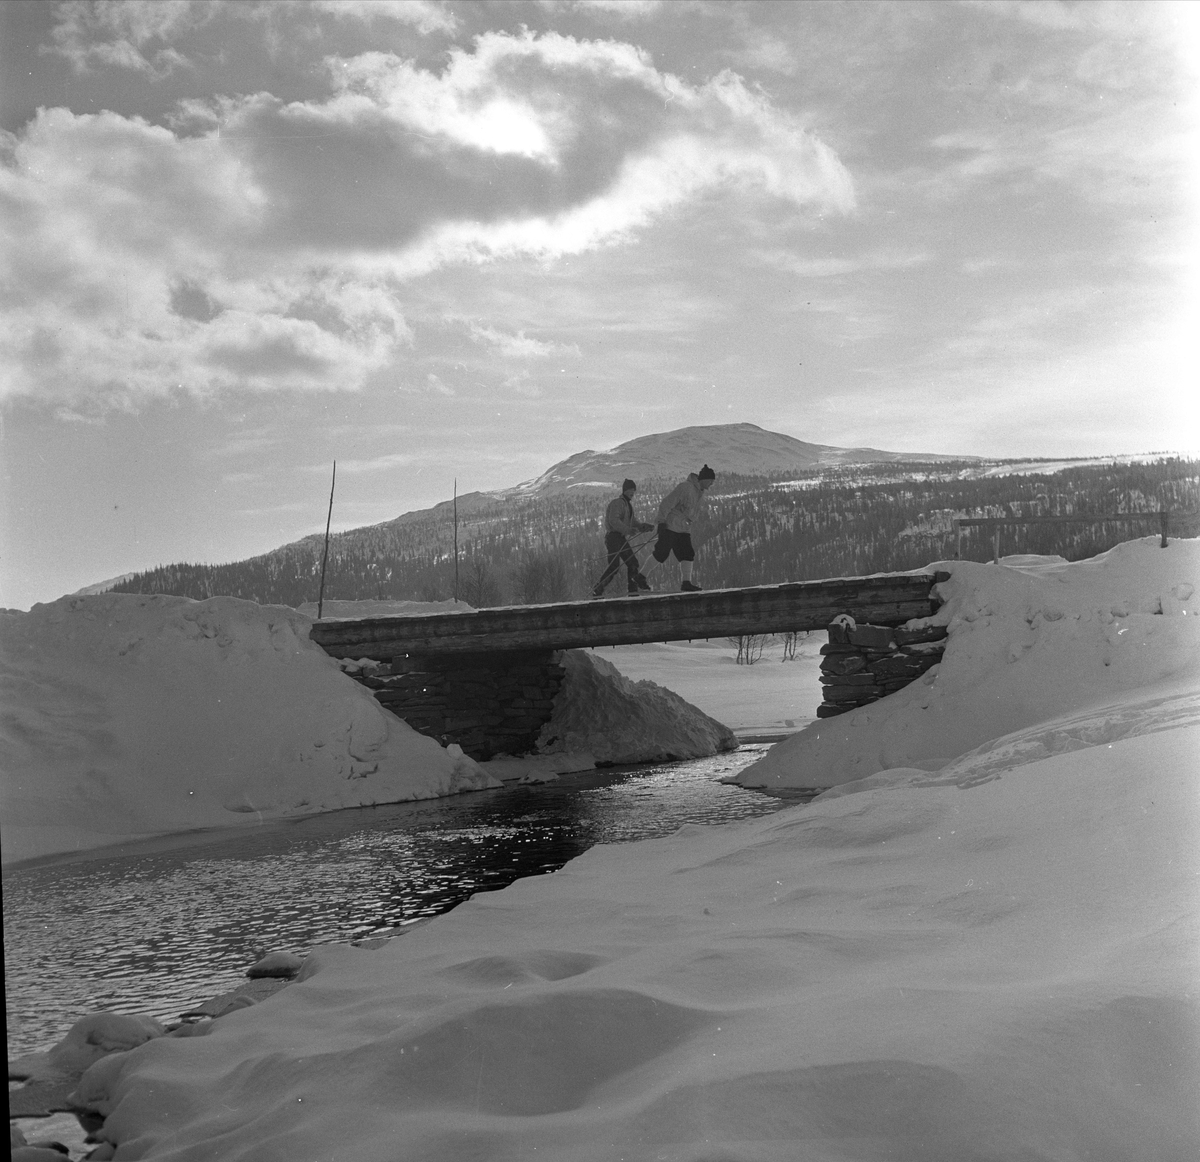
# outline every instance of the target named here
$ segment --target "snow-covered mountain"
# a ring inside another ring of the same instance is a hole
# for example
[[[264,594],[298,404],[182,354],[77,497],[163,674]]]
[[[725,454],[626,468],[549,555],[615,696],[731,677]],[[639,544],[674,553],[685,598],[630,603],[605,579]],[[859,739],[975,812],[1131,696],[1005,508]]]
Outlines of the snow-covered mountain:
[[[501,491],[501,495],[553,494],[577,487],[618,485],[626,477],[642,481],[682,478],[707,463],[719,474],[764,476],[819,467],[866,463],[964,460],[978,458],[916,453],[898,453],[869,448],[846,448],[810,443],[748,423],[696,426],[638,437],[607,451],[584,450],[558,463],[537,478]]]

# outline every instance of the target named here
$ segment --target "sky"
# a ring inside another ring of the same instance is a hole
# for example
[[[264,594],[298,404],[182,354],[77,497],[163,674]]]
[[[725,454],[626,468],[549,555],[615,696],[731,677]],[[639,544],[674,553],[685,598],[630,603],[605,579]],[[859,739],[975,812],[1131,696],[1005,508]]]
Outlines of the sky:
[[[206,2],[3,3],[0,18],[0,606],[24,608],[110,577],[175,561],[234,561],[324,529],[333,460],[338,461],[335,530],[380,522],[464,492],[514,485],[574,453],[688,425],[749,422],[814,443],[983,456],[1084,456],[1197,448],[1199,17],[1191,3],[754,3],[635,0]]]

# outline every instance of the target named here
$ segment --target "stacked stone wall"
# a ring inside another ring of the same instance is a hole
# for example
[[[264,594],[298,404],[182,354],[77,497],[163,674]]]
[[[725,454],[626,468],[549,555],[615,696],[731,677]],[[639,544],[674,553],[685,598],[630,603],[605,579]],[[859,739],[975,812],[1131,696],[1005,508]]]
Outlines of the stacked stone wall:
[[[872,625],[855,625],[847,619],[848,624],[835,622],[828,627],[829,643],[821,648],[821,679],[824,699],[816,711],[819,718],[831,717],[878,700],[910,684],[940,661],[945,647],[946,627],[934,626],[913,630]]]
[[[445,744],[456,743],[472,758],[484,761],[498,754],[522,755],[533,750],[542,727],[550,718],[565,672],[559,651],[503,651],[484,655],[404,656],[350,675],[372,690],[377,701],[417,730]]]

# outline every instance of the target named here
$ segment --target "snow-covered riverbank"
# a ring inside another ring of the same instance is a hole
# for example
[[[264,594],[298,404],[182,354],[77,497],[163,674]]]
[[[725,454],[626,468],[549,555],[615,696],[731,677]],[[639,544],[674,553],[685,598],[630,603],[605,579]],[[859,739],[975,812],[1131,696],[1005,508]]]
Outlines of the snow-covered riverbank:
[[[1200,1152],[1198,954],[1200,688],[1195,635],[1200,542],[1176,542],[1163,551],[1150,538],[1077,566],[1023,560],[1010,567],[953,565],[948,658],[908,708],[943,728],[920,736],[942,750],[916,754],[912,735],[884,738],[845,715],[837,742],[815,746],[815,727],[776,748],[761,766],[785,779],[840,786],[813,802],[752,823],[686,828],[666,839],[593,849],[555,874],[522,880],[374,949],[332,945],[309,956],[300,981],[264,1003],[213,1021],[205,1037],[160,1038],[93,1067],[78,1092],[108,1117],[103,1132],[121,1158],[298,1160],[334,1157],[450,1162],[462,1159],[689,1160],[1068,1158],[1190,1160]],[[959,685],[974,735],[932,697],[950,673]],[[905,748],[903,770],[891,768],[890,743]]]
[[[649,683],[631,683],[581,652],[572,652],[567,680],[545,734],[547,754],[531,762],[507,760],[483,765],[418,733],[386,711],[307,636],[311,620],[301,611],[228,598],[193,601],[177,597],[106,594],[68,597],[30,610],[0,612],[0,823],[4,863],[109,845],[154,835],[253,824],[266,820],[352,807],[441,796],[589,768],[599,761],[635,762],[706,755],[734,745],[730,732],[670,691]],[[447,604],[339,602],[327,611],[340,616],[443,611]]]

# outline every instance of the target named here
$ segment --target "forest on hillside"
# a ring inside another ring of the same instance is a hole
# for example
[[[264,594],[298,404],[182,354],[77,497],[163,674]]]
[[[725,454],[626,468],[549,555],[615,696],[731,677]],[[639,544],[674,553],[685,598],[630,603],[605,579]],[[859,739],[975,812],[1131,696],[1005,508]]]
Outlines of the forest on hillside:
[[[1200,461],[1167,457],[1146,463],[1086,464],[1044,474],[980,475],[979,464],[888,464],[819,471],[786,479],[722,477],[710,491],[707,519],[695,533],[698,579],[707,589],[907,570],[956,556],[955,518],[1112,515],[1175,512],[1171,535],[1197,536],[1196,512],[1200,498]],[[475,607],[584,598],[603,568],[602,519],[609,492],[581,488],[561,496],[482,499],[459,521],[457,569],[449,505],[331,537],[324,595],[328,599],[442,600],[455,596]],[[173,564],[139,574],[114,587],[114,591],[173,594],[199,599],[222,595],[293,606],[318,600],[323,538],[315,535],[254,558],[223,565]],[[1092,556],[1124,540],[1156,533],[1158,524],[1146,520],[1117,524],[1054,524],[1002,530],[1000,553],[1058,554],[1070,561]],[[990,560],[993,543],[980,529],[963,530],[962,557]],[[639,518],[649,521],[669,484],[650,482],[635,500]],[[678,588],[675,562],[653,571],[647,543],[641,554],[655,590]],[[623,574],[615,580],[609,592],[623,591]]]

